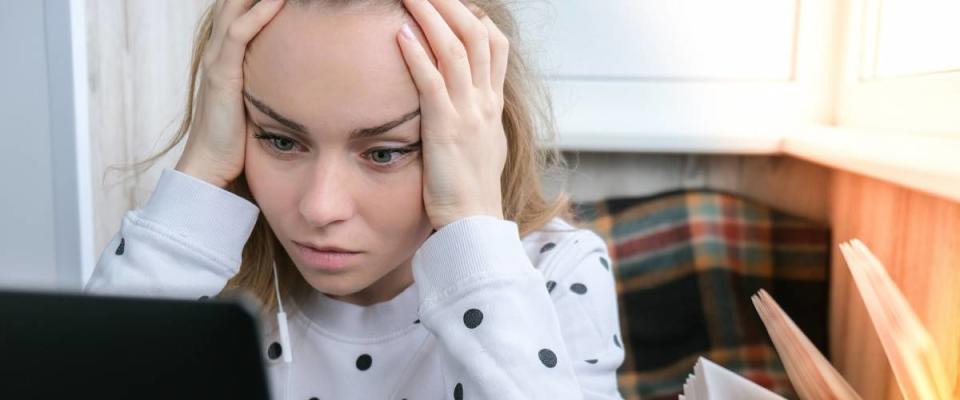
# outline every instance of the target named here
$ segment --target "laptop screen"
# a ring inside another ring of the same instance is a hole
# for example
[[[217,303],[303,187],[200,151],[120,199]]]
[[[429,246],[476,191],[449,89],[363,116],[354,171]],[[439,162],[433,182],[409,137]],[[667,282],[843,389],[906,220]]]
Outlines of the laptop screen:
[[[0,391],[0,399],[41,398],[94,398],[98,399],[191,398],[267,399],[269,393],[263,360],[259,348],[260,333],[257,318],[248,306],[237,300],[199,301],[135,298],[44,292],[0,291]]]

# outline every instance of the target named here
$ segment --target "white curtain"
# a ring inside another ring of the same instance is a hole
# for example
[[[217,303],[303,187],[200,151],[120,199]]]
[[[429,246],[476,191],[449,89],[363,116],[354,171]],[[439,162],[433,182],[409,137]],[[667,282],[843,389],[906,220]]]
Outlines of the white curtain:
[[[97,257],[113,234],[118,231],[123,213],[129,209],[142,206],[152,191],[163,167],[173,167],[179,157],[180,147],[142,174],[113,169],[142,159],[157,152],[175,133],[183,114],[193,36],[200,17],[211,1],[191,0],[87,0],[86,5],[91,161],[95,237],[94,244]]]

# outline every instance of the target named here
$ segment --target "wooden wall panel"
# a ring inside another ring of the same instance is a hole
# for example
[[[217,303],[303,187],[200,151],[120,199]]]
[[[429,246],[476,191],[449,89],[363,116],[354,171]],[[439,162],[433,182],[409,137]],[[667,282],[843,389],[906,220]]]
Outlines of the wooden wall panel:
[[[664,154],[565,152],[571,170],[561,175],[562,183],[556,175],[546,181],[550,192],[557,191],[563,183],[575,201],[594,201],[605,197],[644,196],[677,189],[709,188],[735,193],[793,214],[826,224],[828,220],[831,169],[796,158],[783,156]]]
[[[851,238],[860,238],[882,261],[936,341],[947,368],[948,376],[954,380],[954,398],[960,398],[960,271],[960,204],[882,181],[842,171],[835,171],[832,185],[831,212],[834,240],[831,310],[831,349],[833,362],[865,399],[900,399],[899,390],[888,365],[878,338],[836,245]]]

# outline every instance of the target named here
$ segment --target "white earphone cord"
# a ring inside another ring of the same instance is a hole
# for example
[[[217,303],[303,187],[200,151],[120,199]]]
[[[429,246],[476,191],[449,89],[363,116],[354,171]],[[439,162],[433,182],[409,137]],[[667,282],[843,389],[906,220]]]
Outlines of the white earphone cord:
[[[284,312],[280,295],[278,279],[278,275],[275,261],[272,266],[275,286],[276,295],[279,308],[280,313]]]
[[[281,350],[284,361],[287,365],[285,377],[284,392],[284,399],[289,398],[289,383],[292,366],[292,348],[290,341],[286,315],[283,309],[279,288],[279,277],[277,271],[276,263],[274,261],[273,266],[273,278],[275,286],[275,290],[278,306],[277,320],[279,333],[281,344]]]

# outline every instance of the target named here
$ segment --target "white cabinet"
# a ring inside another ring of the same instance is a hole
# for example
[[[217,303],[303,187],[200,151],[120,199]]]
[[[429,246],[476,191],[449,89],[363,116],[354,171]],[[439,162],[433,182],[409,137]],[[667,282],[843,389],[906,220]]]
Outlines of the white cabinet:
[[[837,124],[849,128],[914,136],[924,135],[960,140],[960,45],[957,40],[960,36],[960,0],[846,0],[845,19],[845,57],[841,66],[842,73],[837,85]]]
[[[522,36],[530,54],[548,80],[558,124],[560,148],[571,150],[750,153],[776,153],[783,137],[803,126],[826,122],[831,109],[830,80],[837,4],[832,1],[768,0],[595,0],[555,0],[547,2],[526,2],[515,8]]]

